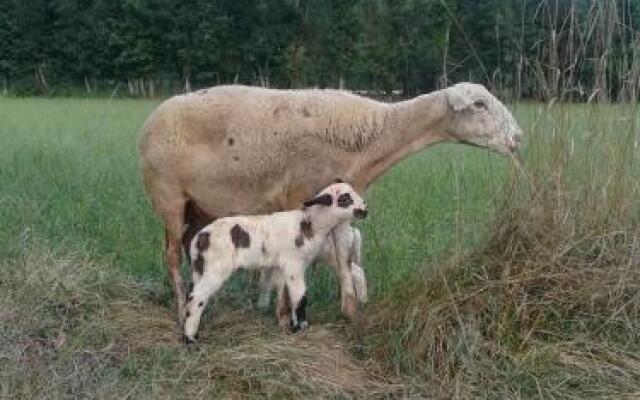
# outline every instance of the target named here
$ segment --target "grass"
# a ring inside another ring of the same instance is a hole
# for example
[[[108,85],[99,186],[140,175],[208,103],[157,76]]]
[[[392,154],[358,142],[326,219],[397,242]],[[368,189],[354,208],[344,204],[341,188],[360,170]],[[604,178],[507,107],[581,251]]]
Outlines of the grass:
[[[489,152],[458,145],[439,145],[403,162],[378,181],[367,194],[372,216],[361,224],[365,237],[365,266],[373,298],[366,311],[370,319],[366,330],[357,331],[337,317],[337,281],[324,267],[310,271],[312,330],[301,336],[280,336],[270,315],[262,313],[246,300],[247,278],[239,275],[218,297],[202,326],[203,344],[193,352],[181,347],[170,308],[171,294],[161,257],[162,229],[146,203],[137,172],[136,144],[137,130],[156,102],[131,100],[25,99],[0,98],[0,289],[0,397],[212,397],[388,397],[503,398],[632,397],[639,394],[638,321],[637,223],[638,219],[637,111],[630,106],[520,104],[515,112],[528,137],[521,174],[512,168],[508,160]]]

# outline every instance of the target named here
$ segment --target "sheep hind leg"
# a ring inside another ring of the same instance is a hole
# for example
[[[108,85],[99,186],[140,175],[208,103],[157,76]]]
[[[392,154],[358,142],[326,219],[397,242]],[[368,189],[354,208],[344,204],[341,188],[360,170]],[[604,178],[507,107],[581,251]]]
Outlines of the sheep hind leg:
[[[363,268],[354,262],[351,262],[351,272],[352,278],[354,285],[355,293],[356,297],[360,303],[364,304],[368,302],[367,284],[366,279]]]
[[[357,299],[363,304],[367,303],[368,299],[366,276],[362,267],[362,238],[359,229],[353,227],[353,239],[350,251],[351,264],[350,267],[356,295]]]
[[[182,328],[184,321],[183,317],[185,309],[185,296],[183,288],[183,282],[180,271],[181,261],[181,241],[183,233],[183,216],[184,200],[180,199],[167,206],[160,209],[160,213],[165,223],[165,260],[168,270],[168,272],[173,288],[179,327]]]
[[[330,242],[331,251],[332,257],[325,257],[324,261],[332,267],[336,274],[340,283],[341,309],[342,313],[352,321],[356,322],[360,318],[353,277],[349,260],[349,254],[350,250],[349,245],[343,239],[348,233],[341,231],[344,229],[352,229],[348,224],[344,224],[335,228],[331,235],[326,239]]]

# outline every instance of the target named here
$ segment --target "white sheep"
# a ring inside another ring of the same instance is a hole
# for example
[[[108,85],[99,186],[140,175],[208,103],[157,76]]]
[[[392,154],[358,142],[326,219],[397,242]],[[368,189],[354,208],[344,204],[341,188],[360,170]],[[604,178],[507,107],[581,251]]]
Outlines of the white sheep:
[[[396,103],[383,103],[338,90],[280,90],[241,86],[219,86],[191,94],[176,96],[164,102],[149,116],[140,133],[139,152],[144,186],[155,212],[163,221],[165,228],[165,258],[174,291],[180,325],[184,316],[185,299],[180,271],[181,245],[190,243],[198,228],[217,218],[235,215],[253,215],[298,208],[305,200],[339,176],[361,193],[379,177],[404,158],[436,143],[449,142],[467,143],[510,155],[519,148],[522,132],[509,110],[481,85],[461,83],[454,86]],[[346,264],[332,265],[340,278],[342,311],[352,318],[356,317],[357,301]],[[342,261],[347,249],[336,249]]]
[[[184,337],[187,344],[193,343],[203,309],[208,299],[217,291],[233,272],[240,268],[260,269],[272,268],[280,299],[277,315],[281,327],[290,326],[293,332],[307,327],[306,314],[306,287],[304,277],[306,267],[316,259],[326,242],[327,237],[335,227],[366,216],[366,204],[351,186],[345,183],[334,183],[320,192],[311,200],[305,202],[302,210],[285,211],[266,215],[229,217],[219,219],[208,225],[195,236],[190,246],[193,271],[193,291],[188,295],[185,316]]]

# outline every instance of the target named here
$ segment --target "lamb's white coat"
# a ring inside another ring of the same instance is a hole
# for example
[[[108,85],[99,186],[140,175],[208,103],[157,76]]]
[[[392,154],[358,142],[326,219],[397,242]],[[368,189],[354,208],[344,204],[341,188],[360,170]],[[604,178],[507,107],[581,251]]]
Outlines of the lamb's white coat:
[[[306,287],[304,277],[305,268],[314,261],[322,250],[335,227],[343,225],[348,226],[355,216],[355,210],[367,210],[363,200],[350,185],[343,183],[335,183],[321,191],[315,198],[316,203],[302,209],[255,216],[237,216],[218,219],[201,230],[191,242],[190,251],[193,262],[193,277],[194,287],[188,298],[185,326],[185,338],[189,343],[194,338],[204,306],[210,296],[216,292],[235,270],[242,268],[250,268],[273,269],[275,281],[281,300],[286,289],[291,305],[291,311],[286,321],[290,321],[293,328],[305,328],[304,312]],[[350,205],[339,206],[338,198],[347,194],[353,199]],[[318,198],[331,198],[331,204],[317,204]],[[206,246],[202,246],[202,238],[206,238]],[[279,318],[284,317],[279,309]],[[285,321],[280,318],[281,325]]]

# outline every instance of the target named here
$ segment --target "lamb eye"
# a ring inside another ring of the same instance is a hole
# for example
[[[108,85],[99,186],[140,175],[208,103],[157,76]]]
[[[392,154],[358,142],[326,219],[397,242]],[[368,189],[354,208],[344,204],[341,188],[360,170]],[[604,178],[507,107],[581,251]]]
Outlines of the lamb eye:
[[[338,206],[344,208],[351,206],[354,202],[350,194],[348,193],[344,193],[340,195],[339,196],[337,202]]]

